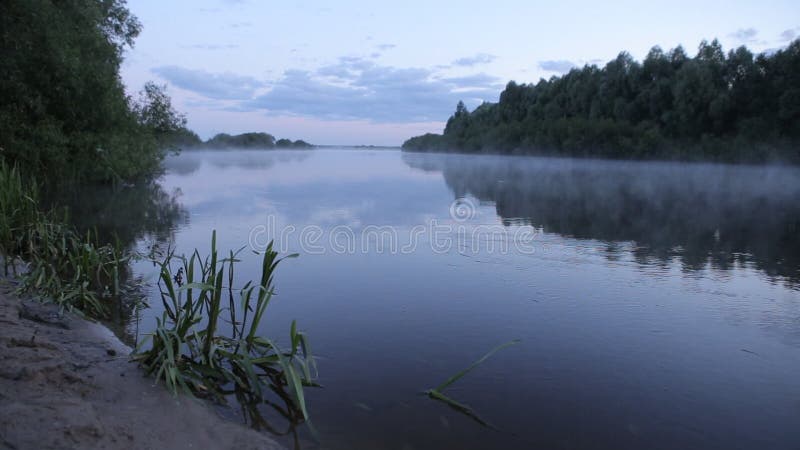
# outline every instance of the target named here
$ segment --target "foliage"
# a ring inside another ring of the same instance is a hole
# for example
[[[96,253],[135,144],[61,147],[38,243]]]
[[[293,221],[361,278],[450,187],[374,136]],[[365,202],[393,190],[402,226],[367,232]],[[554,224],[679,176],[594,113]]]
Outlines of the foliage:
[[[77,0],[65,2],[46,0],[7,0],[0,3],[0,105],[0,155],[26,173],[43,172],[50,178],[89,181],[129,180],[151,175],[158,171],[163,152],[161,142],[165,131],[183,127],[182,118],[174,113],[163,90],[151,84],[146,85],[143,102],[135,103],[125,93],[119,72],[125,49],[131,47],[142,26],[126,7],[125,0]]]
[[[216,249],[216,232],[212,233],[211,254],[203,260],[197,250],[188,258],[168,254],[161,264],[159,285],[164,311],[149,339],[140,345],[134,357],[148,373],[163,381],[172,392],[182,391],[198,395],[209,395],[219,400],[230,394],[243,395],[259,403],[267,401],[267,390],[277,394],[295,418],[308,421],[309,417],[305,404],[303,387],[313,385],[312,376],[315,367],[306,336],[296,330],[296,323],[292,321],[288,350],[282,350],[274,341],[260,337],[257,332],[274,292],[272,284],[274,271],[281,260],[270,244],[263,255],[261,280],[256,285],[249,281],[234,295],[234,269],[238,252],[231,252],[227,258],[220,259]],[[222,326],[226,320],[228,325],[227,334]],[[148,341],[151,347],[143,350]]]
[[[178,147],[183,149],[200,148],[223,149],[309,149],[315,147],[311,144],[302,140],[291,141],[290,139],[282,138],[277,140],[271,134],[260,132],[252,132],[235,135],[231,135],[226,133],[220,133],[216,135],[204,142],[195,134],[190,131],[183,129],[172,134],[171,137]]]
[[[461,101],[441,135],[429,134],[408,139],[402,146],[407,150],[440,150],[470,152],[534,153],[633,158],[667,158],[763,161],[772,158],[800,161],[797,144],[800,139],[800,39],[771,54],[753,55],[747,48],[741,47],[725,55],[718,41],[703,41],[695,58],[689,58],[680,46],[666,53],[655,46],[641,63],[624,52],[601,68],[591,65],[574,69],[562,76],[532,84],[509,82],[497,103],[485,103],[470,113]]]
[[[0,161],[0,250],[3,254],[6,275],[10,267],[16,271],[16,258],[27,263],[27,269],[21,277],[21,291],[33,293],[47,300],[54,301],[67,310],[85,313],[94,317],[106,317],[114,300],[119,300],[121,268],[127,263],[127,257],[123,256],[119,245],[101,245],[93,232],[80,235],[52,212],[45,213],[39,210],[37,186],[31,181],[25,181],[18,170]]]
[[[221,133],[216,135],[205,143],[205,147],[222,148],[275,148],[275,138],[271,135],[267,133],[257,132],[252,132],[235,135],[230,135],[225,133]]]
[[[292,149],[293,148],[312,148],[312,145],[302,140],[297,140],[293,142],[289,139],[284,138],[276,140],[275,146],[278,148]]]
[[[13,258],[20,254],[26,243],[20,239],[31,224],[35,223],[41,219],[41,214],[38,210],[38,190],[34,180],[28,178],[24,178],[16,167],[10,167],[4,162],[0,160],[0,252],[4,257],[4,271],[7,276],[10,268],[14,268]]]
[[[127,258],[119,247],[110,244],[100,245],[93,232],[81,237],[71,228],[62,222],[43,220],[30,227],[26,232],[24,240],[27,246],[22,253],[23,257],[28,263],[28,270],[22,275],[21,292],[33,292],[46,301],[53,301],[66,310],[100,318],[108,317],[112,307],[120,302],[121,282],[121,268],[127,264]]]
[[[148,81],[139,95],[139,100],[131,105],[140,125],[149,131],[161,147],[168,147],[172,145],[173,141],[187,138],[191,139],[193,133],[185,128],[187,121],[184,115],[179,113],[173,108],[170,97],[166,94],[166,86],[160,86]]]

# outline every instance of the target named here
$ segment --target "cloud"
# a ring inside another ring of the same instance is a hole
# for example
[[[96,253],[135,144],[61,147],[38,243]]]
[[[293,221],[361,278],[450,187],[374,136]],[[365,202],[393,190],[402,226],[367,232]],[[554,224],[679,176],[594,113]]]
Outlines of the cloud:
[[[181,47],[187,49],[204,50],[225,50],[234,49],[240,46],[236,44],[194,44],[192,45],[184,45]]]
[[[499,78],[484,73],[447,77],[427,68],[405,68],[381,65],[369,57],[344,56],[333,63],[311,70],[286,70],[279,79],[267,83],[250,77],[227,73],[216,74],[173,66],[158,67],[152,71],[179,87],[211,100],[227,100],[224,104],[217,104],[218,109],[237,111],[258,111],[273,115],[308,117],[326,120],[357,120],[375,123],[415,123],[445,120],[451,113],[459,99],[472,108],[487,100],[495,100],[504,86]]]
[[[452,62],[453,65],[469,67],[477,65],[487,64],[493,62],[497,57],[494,55],[483,53],[479,53],[475,55],[470,57],[463,57],[456,60]]]
[[[786,41],[784,42],[793,41],[798,35],[798,31],[800,31],[800,27],[799,27],[792,29],[788,29],[782,32],[779,37],[781,41]]]
[[[538,65],[541,70],[552,72],[563,73],[567,72],[577,66],[574,62],[567,60],[546,60],[542,61],[539,61]]]
[[[201,70],[196,70],[173,66],[162,66],[154,68],[152,72],[167,80],[175,86],[179,88],[197,93],[208,98],[220,100],[244,100],[253,98],[258,90],[266,86],[265,83],[250,77],[228,73],[214,74]]]
[[[246,104],[250,108],[275,113],[306,116],[334,120],[365,120],[382,123],[405,123],[442,120],[451,114],[455,104],[460,100],[474,106],[485,100],[496,98],[502,88],[498,78],[483,74],[449,78],[437,77],[432,70],[420,68],[402,68],[379,65],[367,59],[356,57],[343,57],[335,64],[325,66],[313,71],[288,70],[283,77],[274,83],[272,89]]]
[[[378,49],[383,51],[391,49],[396,48],[396,45],[394,44],[381,44],[377,46]]]
[[[469,88],[478,89],[491,89],[496,86],[503,86],[503,80],[498,77],[493,76],[483,73],[478,74],[455,77],[439,78],[444,82],[459,86],[459,89]]]
[[[751,27],[752,28],[739,29],[734,32],[729,34],[729,37],[734,39],[740,42],[745,43],[754,42],[758,32],[756,29]]]

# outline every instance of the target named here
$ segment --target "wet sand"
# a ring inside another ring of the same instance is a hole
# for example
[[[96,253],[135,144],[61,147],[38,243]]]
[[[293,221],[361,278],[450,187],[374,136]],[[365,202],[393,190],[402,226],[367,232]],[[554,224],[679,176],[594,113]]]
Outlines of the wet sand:
[[[0,278],[0,449],[61,449],[65,448],[144,449],[178,448],[183,449],[278,449],[283,448],[269,437],[237,423],[221,418],[208,403],[185,396],[174,397],[151,378],[144,377],[140,369],[127,359],[131,349],[123,344],[105,327],[69,314],[59,316],[57,307],[19,298],[14,293],[13,281]]]

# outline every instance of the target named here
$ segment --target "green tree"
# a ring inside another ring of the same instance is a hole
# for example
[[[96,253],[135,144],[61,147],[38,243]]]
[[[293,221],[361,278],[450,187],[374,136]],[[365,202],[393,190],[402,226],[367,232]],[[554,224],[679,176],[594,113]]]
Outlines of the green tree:
[[[0,99],[0,146],[4,158],[26,170],[50,173],[53,179],[68,178],[103,181],[119,178],[130,179],[154,174],[163,153],[149,127],[142,126],[118,76],[125,49],[130,47],[141,30],[141,24],[129,11],[124,0],[5,0],[0,3]]]
[[[403,146],[410,150],[442,150],[476,152],[559,154],[608,157],[717,159],[722,160],[762,160],[773,157],[800,160],[797,149],[800,136],[800,39],[773,53],[755,56],[743,46],[726,55],[718,40],[700,42],[695,57],[689,57],[681,46],[668,51],[653,47],[641,64],[624,51],[601,68],[593,65],[573,69],[562,76],[529,84],[508,83],[497,103],[485,103],[471,113],[460,101],[441,135],[430,134],[410,139]]]

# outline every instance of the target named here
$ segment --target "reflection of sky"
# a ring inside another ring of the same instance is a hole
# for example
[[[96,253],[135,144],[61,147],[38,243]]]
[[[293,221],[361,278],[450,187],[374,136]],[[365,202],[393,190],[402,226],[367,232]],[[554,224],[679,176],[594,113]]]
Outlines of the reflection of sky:
[[[180,201],[196,216],[236,216],[236,222],[255,225],[263,224],[267,214],[278,215],[288,223],[296,225],[334,225],[350,223],[384,225],[417,225],[426,217],[446,215],[450,201],[447,193],[435,188],[443,184],[440,175],[417,171],[401,164],[398,152],[374,151],[260,151],[186,152],[178,158],[199,161],[194,171],[185,175],[169,173],[163,183],[170,188],[179,188],[183,194]],[[413,214],[409,215],[407,205],[415,205]]]
[[[261,331],[272,338],[285,336],[290,318],[311,336],[325,388],[308,393],[315,422],[334,448],[373,448],[415,437],[414,448],[519,448],[511,434],[542,442],[547,449],[571,436],[588,448],[598,443],[580,440],[580,436],[604,436],[605,430],[643,430],[626,448],[654,448],[666,434],[676,448],[719,448],[756,443],[764,436],[774,436],[778,444],[800,440],[793,427],[800,418],[792,392],[800,392],[798,381],[800,337],[797,293],[745,264],[723,270],[711,267],[688,271],[676,260],[638,261],[633,255],[636,244],[546,233],[537,235],[533,254],[470,252],[456,247],[439,255],[423,244],[412,254],[305,254],[282,263],[276,275],[277,294]],[[443,167],[412,168],[397,151],[317,150],[308,152],[254,151],[186,152],[176,162],[195,169],[167,173],[162,182],[167,190],[179,188],[192,220],[176,234],[178,252],[208,248],[211,229],[218,229],[219,250],[236,249],[247,243],[249,230],[273,213],[281,225],[315,224],[327,230],[339,224],[393,225],[405,230],[430,218],[447,220],[454,195],[443,176]],[[494,356],[489,362],[460,381],[454,393],[510,433],[488,433],[416,394],[442,381],[495,345],[516,337],[524,342]],[[240,267],[241,281],[258,277],[258,257],[244,250]],[[499,223],[495,203],[486,199],[471,224]],[[374,409],[364,417],[350,410],[357,401]],[[443,414],[453,428],[443,436],[440,425]],[[522,161],[491,157],[485,161]],[[458,160],[469,168],[482,166]]]

